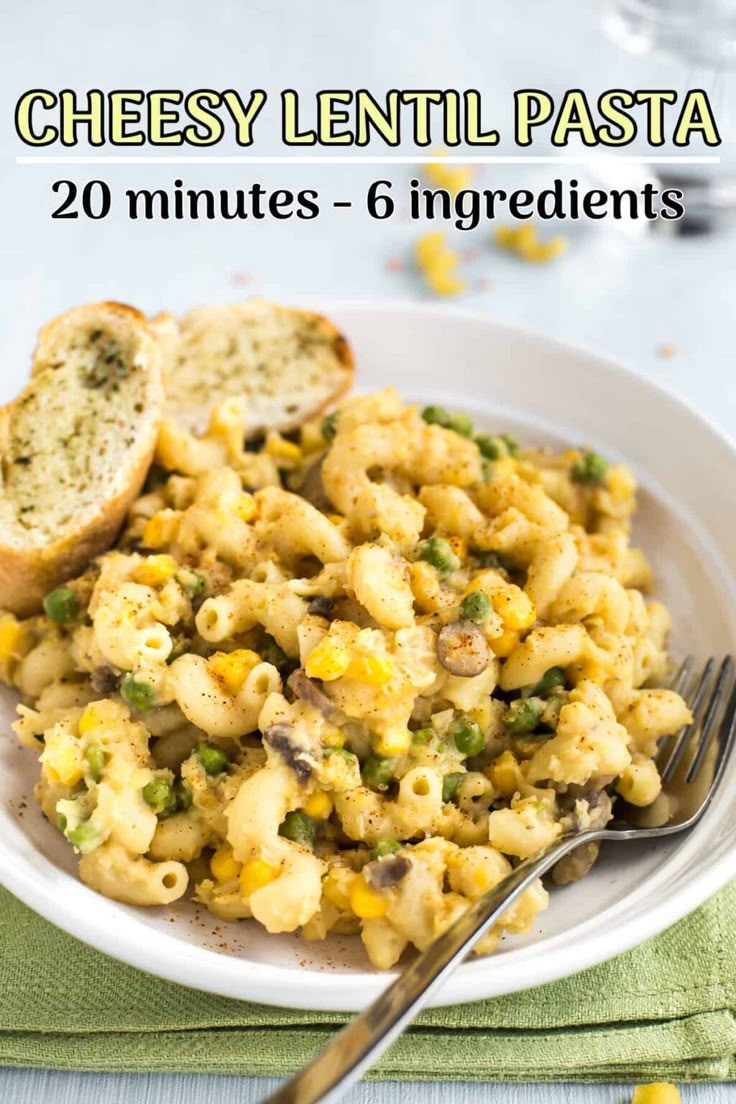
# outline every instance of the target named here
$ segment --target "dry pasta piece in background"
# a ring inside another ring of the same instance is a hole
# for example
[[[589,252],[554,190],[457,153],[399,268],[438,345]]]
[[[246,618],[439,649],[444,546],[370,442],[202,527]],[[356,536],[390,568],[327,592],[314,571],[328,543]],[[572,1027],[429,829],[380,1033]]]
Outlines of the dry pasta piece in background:
[[[446,190],[453,196],[472,185],[476,169],[472,166],[445,162],[449,154],[444,149],[433,152],[432,157],[436,158],[423,166],[423,172],[430,183]]]
[[[560,235],[555,236],[545,241],[539,239],[536,228],[532,223],[523,223],[517,227],[498,226],[494,233],[493,240],[498,247],[514,254],[526,261],[534,263],[544,263],[560,257],[568,249],[568,239]]]
[[[461,257],[447,246],[445,234],[441,231],[427,233],[415,244],[415,257],[417,265],[429,289],[439,296],[453,296],[466,291],[467,283],[458,276],[457,271]]]

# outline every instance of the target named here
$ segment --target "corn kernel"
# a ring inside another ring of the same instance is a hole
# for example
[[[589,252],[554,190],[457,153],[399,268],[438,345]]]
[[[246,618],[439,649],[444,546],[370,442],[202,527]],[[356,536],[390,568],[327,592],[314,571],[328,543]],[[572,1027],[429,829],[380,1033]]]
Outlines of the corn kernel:
[[[266,441],[265,450],[268,454],[275,458],[289,461],[293,463],[300,463],[302,459],[302,449],[296,444],[283,438],[277,434],[269,434]]]
[[[391,657],[372,654],[356,654],[350,661],[347,671],[348,677],[377,686],[385,685],[392,679],[396,669],[395,664]]]
[[[158,554],[148,557],[133,570],[132,576],[135,581],[144,585],[154,587],[162,585],[172,577],[178,568],[178,563],[168,554]]]
[[[12,663],[24,657],[31,648],[33,641],[32,635],[27,627],[21,623],[10,613],[0,614],[0,672],[5,678],[9,677]]]
[[[519,635],[516,631],[506,630],[499,637],[495,637],[488,640],[489,645],[494,654],[500,658],[504,658],[508,656],[519,641]]]
[[[100,709],[96,707],[94,702],[85,708],[78,721],[78,731],[79,735],[85,735],[104,722],[104,717]]]
[[[328,794],[321,792],[313,794],[308,798],[303,807],[304,812],[309,816],[318,820],[327,820],[333,811],[333,803]]]
[[[446,538],[453,551],[462,562],[466,559],[468,554],[468,547],[465,538],[458,536],[449,536]]]
[[[512,586],[496,589],[490,596],[494,610],[501,617],[505,630],[522,631],[530,627],[536,619],[536,610],[528,595],[518,587]]]
[[[605,481],[606,488],[616,501],[625,502],[631,499],[636,489],[636,482],[631,472],[623,465],[610,465],[606,474]]]
[[[262,661],[259,654],[249,649],[237,649],[230,653],[222,652],[216,652],[208,659],[208,668],[211,674],[223,683],[229,692],[235,694],[240,690],[251,670]]]
[[[478,706],[469,711],[469,715],[485,733],[490,728],[493,717],[493,713],[490,698],[487,698]]]
[[[680,1093],[676,1086],[669,1083],[660,1082],[635,1087],[631,1104],[680,1104]]]
[[[147,548],[159,548],[171,543],[175,539],[179,521],[179,513],[173,510],[165,509],[152,516],[145,526],[142,537],[143,543]]]
[[[346,672],[351,663],[351,653],[345,642],[332,634],[328,634],[313,648],[307,657],[305,665],[305,672],[309,678],[316,678],[326,681],[332,681],[343,676]]]
[[[279,873],[278,868],[259,858],[255,858],[248,861],[243,865],[240,875],[240,888],[242,896],[246,898],[259,889],[271,883]]]
[[[313,453],[324,449],[325,445],[325,441],[321,431],[321,420],[320,418],[307,422],[301,427],[300,436],[300,444],[303,454]]]
[[[45,761],[46,773],[52,782],[58,782],[65,786],[73,786],[82,779],[84,773],[80,748],[75,745],[70,745],[61,749]]]
[[[362,919],[376,919],[386,915],[388,904],[385,898],[367,884],[363,877],[359,876],[352,883],[349,890],[349,900],[350,906],[355,915]]]
[[[325,747],[334,748],[340,748],[344,746],[345,742],[344,734],[337,728],[325,730],[322,736],[322,742]]]
[[[412,740],[412,734],[407,730],[393,732],[379,736],[376,741],[375,749],[378,754],[386,757],[397,756],[405,753],[409,750]]]
[[[516,473],[518,466],[517,460],[509,456],[500,458],[491,462],[491,470],[493,478],[508,478]]]
[[[340,911],[346,911],[350,908],[349,889],[356,877],[353,873],[345,868],[332,868],[322,881],[322,892],[324,897]]]
[[[234,507],[234,512],[239,518],[245,522],[249,522],[255,518],[257,511],[256,499],[250,494],[246,492],[241,492],[237,497]]]
[[[333,525],[338,526],[344,521],[344,516],[336,513],[328,514],[328,519]]]
[[[214,853],[210,861],[210,869],[214,878],[221,884],[232,880],[238,877],[241,871],[242,864],[237,861],[234,856],[232,850],[227,844],[221,844]]]
[[[485,770],[494,786],[503,796],[510,797],[518,791],[523,779],[518,761],[510,751],[505,751]]]

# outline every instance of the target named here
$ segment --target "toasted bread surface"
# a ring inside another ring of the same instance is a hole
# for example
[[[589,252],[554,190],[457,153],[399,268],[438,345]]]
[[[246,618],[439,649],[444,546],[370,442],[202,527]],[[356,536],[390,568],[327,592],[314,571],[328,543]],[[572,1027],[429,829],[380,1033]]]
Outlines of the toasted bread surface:
[[[163,407],[162,347],[142,314],[120,303],[99,303],[73,309],[41,329],[29,385],[0,415],[0,441],[2,448],[2,486],[0,490],[0,606],[22,615],[36,611],[47,591],[83,569],[88,561],[111,544],[134,497],[138,494],[150,466]]]
[[[167,410],[189,430],[203,431],[209,410],[217,401],[237,395],[246,398],[245,431],[249,434],[270,429],[289,431],[331,404],[351,386],[354,366],[352,353],[347,341],[329,320],[316,313],[256,300],[245,303],[196,308],[178,321],[168,314],[160,315],[152,322],[166,353],[164,370]]]

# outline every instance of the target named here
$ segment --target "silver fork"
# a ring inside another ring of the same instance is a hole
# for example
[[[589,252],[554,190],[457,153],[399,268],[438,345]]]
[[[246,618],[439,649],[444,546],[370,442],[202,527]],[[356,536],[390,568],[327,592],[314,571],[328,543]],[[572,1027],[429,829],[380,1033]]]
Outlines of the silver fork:
[[[721,785],[736,737],[736,685],[733,656],[724,658],[714,679],[716,659],[710,658],[695,681],[692,677],[693,659],[688,656],[673,680],[672,687],[688,698],[694,721],[662,745],[657,760],[663,782],[658,814],[665,822],[655,825],[633,822],[634,810],[627,810],[628,819],[616,818],[604,828],[567,833],[541,856],[521,862],[505,880],[474,903],[451,926],[409,964],[402,974],[364,1011],[345,1027],[315,1058],[263,1104],[314,1104],[336,1100],[369,1068],[413,1020],[445,978],[456,968],[467,952],[509,906],[538,877],[580,845],[595,841],[658,838],[691,829],[701,818]]]

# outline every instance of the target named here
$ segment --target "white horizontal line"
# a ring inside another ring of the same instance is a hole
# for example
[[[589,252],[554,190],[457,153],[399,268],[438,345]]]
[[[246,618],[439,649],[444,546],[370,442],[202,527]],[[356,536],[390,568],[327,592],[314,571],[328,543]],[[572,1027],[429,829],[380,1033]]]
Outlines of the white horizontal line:
[[[556,155],[544,156],[404,156],[382,157],[342,156],[206,156],[178,157],[143,156],[87,156],[71,157],[38,155],[16,157],[16,165],[55,165],[59,166],[124,164],[129,165],[252,165],[256,166],[275,165],[354,165],[385,166],[438,164],[477,165],[584,165],[606,160],[642,165],[658,164],[675,165],[720,165],[720,156],[664,156],[660,155],[636,156],[613,154],[579,156]]]

